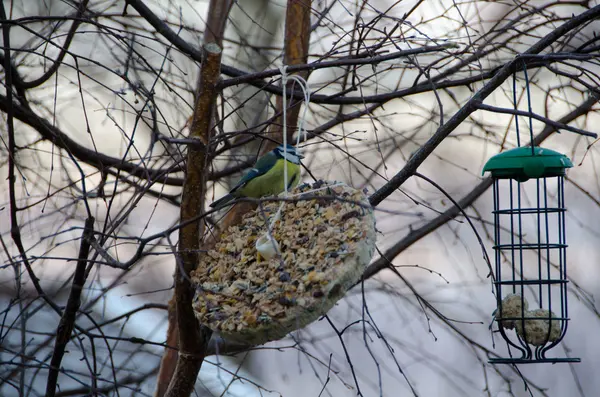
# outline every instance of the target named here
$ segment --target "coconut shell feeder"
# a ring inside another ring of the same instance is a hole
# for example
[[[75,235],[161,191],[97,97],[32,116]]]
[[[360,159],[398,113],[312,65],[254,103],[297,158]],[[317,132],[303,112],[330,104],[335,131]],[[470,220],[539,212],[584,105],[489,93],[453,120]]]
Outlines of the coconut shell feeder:
[[[246,214],[240,224],[231,227],[224,233],[213,249],[201,255],[200,267],[190,274],[196,289],[193,306],[197,319],[204,325],[228,339],[249,344],[261,344],[282,338],[289,333],[310,324],[331,309],[350,287],[359,281],[374,252],[376,239],[374,214],[365,193],[338,182],[320,182],[304,184],[290,191],[284,200],[263,201],[255,211]]]

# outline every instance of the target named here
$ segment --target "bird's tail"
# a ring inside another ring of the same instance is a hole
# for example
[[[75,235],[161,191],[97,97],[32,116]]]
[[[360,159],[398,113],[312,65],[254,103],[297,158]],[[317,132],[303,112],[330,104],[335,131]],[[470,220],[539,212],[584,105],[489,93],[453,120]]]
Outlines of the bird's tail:
[[[210,207],[213,208],[219,208],[225,204],[231,201],[235,198],[232,194],[228,194],[210,204]]]

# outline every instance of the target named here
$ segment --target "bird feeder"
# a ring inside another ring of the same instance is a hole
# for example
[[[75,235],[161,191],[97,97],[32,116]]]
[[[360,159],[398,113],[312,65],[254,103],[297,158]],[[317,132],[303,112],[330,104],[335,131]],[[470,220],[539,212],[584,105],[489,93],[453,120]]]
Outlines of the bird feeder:
[[[568,323],[565,214],[564,191],[564,181],[565,169],[574,166],[568,157],[552,150],[530,146],[512,149],[493,156],[484,167],[483,172],[490,172],[493,179],[494,214],[495,288],[497,303],[495,317],[501,337],[507,342],[509,358],[491,358],[490,363],[505,364],[552,362],[580,362],[578,358],[553,358],[550,350],[559,344],[566,332]]]
[[[319,181],[312,184],[302,184],[289,192],[288,201],[269,201],[268,197],[256,210],[247,214],[240,223],[230,227],[211,250],[201,254],[201,265],[191,273],[191,281],[197,287],[193,305],[196,318],[204,325],[227,339],[247,344],[256,345],[283,338],[289,333],[305,326],[321,317],[359,281],[375,250],[375,216],[364,192],[338,182]]]

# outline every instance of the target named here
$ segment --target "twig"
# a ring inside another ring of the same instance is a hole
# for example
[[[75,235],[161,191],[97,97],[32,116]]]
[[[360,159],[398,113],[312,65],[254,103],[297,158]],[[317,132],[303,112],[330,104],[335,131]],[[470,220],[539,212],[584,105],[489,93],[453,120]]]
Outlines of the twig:
[[[4,111],[8,114],[10,109],[15,118],[34,128],[43,138],[54,143],[57,146],[71,153],[75,158],[101,170],[111,167],[113,167],[126,172],[133,176],[149,180],[159,179],[161,183],[179,186],[183,185],[183,179],[169,176],[162,170],[149,169],[144,166],[135,164],[116,157],[112,157],[81,145],[74,140],[67,134],[47,120],[36,114],[31,108],[15,103],[9,97],[7,91],[7,96],[0,95],[0,110]],[[180,171],[178,167],[172,171]]]
[[[67,34],[59,54],[56,59],[41,76],[31,81],[23,81],[21,84],[23,89],[28,89],[40,86],[52,77],[57,71],[60,66],[61,66],[65,56],[67,55],[68,51],[76,32],[83,20],[82,18],[87,8],[89,0],[83,0],[78,7],[77,13]]]
[[[16,197],[16,178],[15,169],[17,168],[16,159],[16,147],[14,122],[15,108],[13,105],[12,76],[13,66],[12,68],[10,45],[10,26],[3,23],[2,27],[4,59],[4,67],[6,74],[5,78],[7,106],[5,107],[8,135],[8,169],[9,195],[11,227],[11,237],[21,257],[22,262],[38,295],[58,314],[62,316],[62,311],[60,307],[48,297],[42,288],[27,256],[23,243],[17,215],[19,210]],[[6,12],[4,7],[4,3],[0,3],[0,19],[6,20]]]
[[[513,66],[521,58],[517,58],[503,66],[486,85],[481,88],[454,116],[443,125],[439,127],[435,134],[409,159],[404,167],[387,183],[369,198],[371,205],[376,206],[404,183],[430,155],[440,143],[477,109],[479,104],[492,93],[514,72]],[[527,55],[536,54],[542,51],[563,35],[575,28],[600,16],[600,4],[583,13],[574,17],[544,37],[524,53]]]
[[[516,109],[503,108],[480,103],[476,105],[478,109],[498,113],[508,114],[526,117],[535,119],[553,127],[557,130],[561,129],[573,132],[582,135],[594,138],[597,138],[597,134],[590,132],[555,121],[532,112],[523,111]]]
[[[80,246],[78,259],[73,278],[72,286],[66,307],[59,323],[56,334],[56,342],[51,360],[46,389],[46,397],[53,397],[55,394],[61,362],[65,352],[65,349],[70,339],[73,330],[77,312],[81,304],[81,294],[85,281],[85,273],[87,264],[87,260],[90,250],[90,241],[93,234],[93,227],[95,219],[89,216],[86,220],[82,237],[80,241]]]
[[[455,48],[458,46],[454,42],[436,46],[426,46],[418,48],[394,52],[390,54],[375,56],[366,55],[363,57],[358,57],[354,56],[331,61],[318,61],[307,64],[300,64],[288,66],[287,73],[293,73],[303,71],[312,71],[325,68],[348,66],[369,65],[375,65],[379,63],[413,55],[442,51],[451,48]],[[232,86],[281,75],[280,69],[272,69],[261,72],[247,74],[243,76],[228,79],[221,82],[218,86],[221,89]],[[288,93],[288,97],[292,97],[293,93]]]
[[[403,251],[447,222],[460,214],[462,208],[467,208],[491,186],[492,182],[492,178],[488,177],[481,182],[470,192],[458,201],[458,206],[454,205],[443,213],[419,228],[412,231],[402,239],[386,250],[386,252],[368,266],[363,276],[366,280],[382,270],[388,267],[390,262]],[[583,102],[577,107],[559,120],[559,124],[566,124],[587,113],[597,102],[597,98],[592,94],[588,99]],[[553,133],[557,129],[553,126],[547,125],[545,129],[534,138],[534,144],[539,145]]]

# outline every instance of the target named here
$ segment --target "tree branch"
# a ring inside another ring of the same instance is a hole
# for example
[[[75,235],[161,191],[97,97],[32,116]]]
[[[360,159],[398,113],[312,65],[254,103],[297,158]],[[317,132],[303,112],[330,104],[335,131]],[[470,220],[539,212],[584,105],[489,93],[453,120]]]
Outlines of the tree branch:
[[[56,341],[51,361],[50,366],[46,389],[46,397],[53,397],[55,394],[61,362],[64,355],[65,349],[70,339],[73,330],[77,312],[81,304],[81,293],[85,283],[86,275],[87,260],[90,250],[90,242],[93,235],[93,227],[95,219],[89,216],[86,220],[80,244],[78,259],[73,278],[72,286],[66,307],[59,323],[56,334]]]
[[[283,65],[287,67],[302,64],[306,64],[308,56],[310,33],[310,20],[312,0],[288,0],[286,11],[285,29],[284,38],[285,42],[284,49]],[[303,96],[299,95],[296,99],[289,103],[289,107],[286,111],[286,120],[283,120],[283,114],[275,119],[271,127],[271,133],[279,136],[283,131],[282,125],[286,123],[287,137],[288,142],[290,142],[298,124],[298,118],[301,105]],[[283,98],[279,95],[276,100],[276,113],[283,112]],[[293,92],[293,82],[289,80],[286,91],[292,93],[289,97],[294,97]],[[308,70],[296,73],[305,79],[308,77]],[[267,145],[266,150],[271,150],[274,145]],[[276,130],[276,128],[281,128],[281,130]]]
[[[199,326],[193,311],[192,304],[194,289],[190,282],[189,273],[196,268],[199,260],[198,254],[204,228],[202,222],[191,222],[180,228],[175,279],[175,303],[177,316],[177,327],[179,335],[179,353],[174,373],[165,395],[168,397],[187,396],[192,393],[196,379],[206,353],[206,349],[212,333],[209,329]],[[209,142],[211,128],[211,116],[217,95],[216,84],[220,77],[221,48],[216,43],[209,43],[204,46],[204,61],[202,65],[199,86],[199,90],[189,137]],[[208,157],[205,152],[189,146],[187,158],[187,169],[182,198],[180,221],[185,222],[192,219],[198,219],[203,209],[203,200],[205,193],[205,177]]]
[[[204,228],[195,222],[181,227],[178,251],[179,257],[175,277],[175,293],[169,304],[167,344],[177,344],[180,350],[177,354],[170,349],[166,349],[161,360],[155,396],[159,397],[163,395],[170,396],[188,395],[192,392],[213,332],[196,321],[192,306],[194,288],[189,279],[189,273],[199,265],[199,250]],[[198,82],[196,103],[190,129],[190,138],[201,140],[205,145],[209,143],[214,120],[213,113],[218,90],[216,86],[221,76],[221,61],[223,36],[233,1],[211,0],[207,17],[207,26],[205,31],[203,61]],[[182,198],[180,223],[200,218],[202,212],[205,193],[205,177],[208,173],[208,158],[205,152],[197,151],[189,146],[187,162],[188,170]]]
[[[470,192],[458,201],[458,206],[453,206],[438,216],[419,228],[412,231],[402,239],[386,250],[384,254],[369,265],[362,278],[367,279],[373,276],[383,269],[388,268],[391,261],[410,246],[437,229],[460,214],[462,209],[467,208],[485,192],[492,185],[492,177],[486,177]],[[590,95],[590,97],[573,110],[559,120],[560,125],[564,125],[571,122],[577,118],[588,113],[599,100],[595,95]],[[552,125],[547,125],[534,139],[534,145],[539,145],[553,133],[558,129]]]
[[[164,184],[180,186],[183,184],[183,179],[165,175],[165,170],[160,170],[150,169],[143,165],[138,165],[120,158],[112,157],[88,148],[76,142],[65,133],[45,119],[39,116],[30,107],[11,102],[5,95],[0,95],[0,110],[7,112],[11,109],[15,118],[32,127],[45,139],[54,143],[54,144],[70,153],[77,159],[100,170],[109,167],[114,167],[133,176],[149,180],[158,180]]]
[[[372,56],[368,54],[363,54],[363,56],[358,56],[348,57],[331,61],[317,61],[312,63],[291,65],[287,68],[287,73],[295,73],[303,71],[307,71],[311,72],[320,69],[346,66],[375,65],[379,63],[413,55],[437,52],[452,48],[458,47],[454,42],[441,45],[435,46],[425,46],[413,49],[399,51],[388,54],[376,56]],[[273,69],[255,73],[250,73],[237,77],[221,81],[218,86],[221,89],[233,86],[280,75],[281,73],[280,69]],[[289,92],[288,96],[294,95]],[[300,99],[301,95],[295,96]]]
[[[528,118],[532,118],[542,122],[553,127],[557,130],[563,129],[577,134],[594,138],[597,138],[597,134],[590,132],[558,122],[531,112],[523,111],[516,109],[502,108],[481,103],[476,105],[479,110],[484,110],[496,113],[509,114]]]
[[[369,200],[372,206],[376,206],[404,183],[418,168],[447,136],[452,132],[471,114],[477,110],[479,104],[500,86],[514,71],[514,66],[521,58],[517,58],[503,66],[485,86],[480,89],[468,102],[443,125],[439,127],[435,134],[408,160],[405,166],[380,189],[370,196]],[[538,54],[564,34],[581,25],[600,16],[600,4],[583,13],[571,19],[541,39],[525,52],[525,55]]]
[[[63,60],[66,55],[77,30],[83,20],[81,18],[86,11],[89,0],[83,0],[79,5],[75,18],[74,18],[70,29],[66,36],[64,43],[55,61],[53,61],[49,69],[39,77],[31,81],[23,81],[21,85],[23,89],[28,89],[36,87],[42,84],[51,78],[58,70],[61,65]]]

